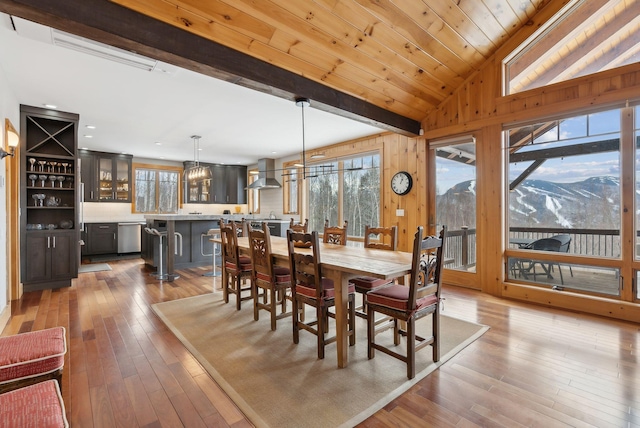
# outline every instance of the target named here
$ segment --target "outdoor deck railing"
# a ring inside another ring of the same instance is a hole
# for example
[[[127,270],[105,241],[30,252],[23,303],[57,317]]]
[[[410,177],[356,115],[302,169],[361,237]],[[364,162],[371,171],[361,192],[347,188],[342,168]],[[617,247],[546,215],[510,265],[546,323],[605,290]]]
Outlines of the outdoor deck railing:
[[[620,241],[619,230],[605,229],[578,229],[511,227],[509,235],[509,239],[520,238],[536,240],[562,234],[567,234],[571,236],[571,243],[568,250],[569,254],[616,258],[620,256]],[[476,265],[476,229],[466,228],[455,230],[447,230],[446,260],[452,260],[446,264],[446,268],[469,268]]]

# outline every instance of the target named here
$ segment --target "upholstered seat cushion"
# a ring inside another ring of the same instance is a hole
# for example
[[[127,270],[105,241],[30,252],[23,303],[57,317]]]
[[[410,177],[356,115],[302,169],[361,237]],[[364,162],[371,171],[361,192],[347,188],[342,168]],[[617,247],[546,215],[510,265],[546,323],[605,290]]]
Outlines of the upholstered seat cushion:
[[[402,285],[395,284],[388,287],[384,287],[367,293],[367,304],[384,306],[390,308],[403,311],[408,311],[408,303],[409,287]],[[417,299],[416,304],[416,310],[432,305],[437,303],[437,297],[433,294],[431,294]]]
[[[283,266],[279,266],[275,265],[277,266],[273,266],[273,271],[275,278],[276,283],[280,284],[281,283],[291,283],[290,269]],[[267,274],[261,272],[257,272],[257,278],[263,281],[270,282],[271,280]]]
[[[7,428],[42,428],[69,427],[65,414],[64,404],[57,381],[53,380],[48,380],[1,394],[0,395],[0,426]]]
[[[240,256],[238,259],[240,270],[242,272],[252,271],[252,263],[250,257],[244,256]],[[235,271],[237,266],[233,263],[229,261],[228,260],[225,264],[227,269],[229,269]]]
[[[322,285],[323,292],[320,297],[326,299],[331,299],[335,297],[335,293],[334,284],[332,280],[327,278],[322,278]],[[296,292],[303,295],[314,298],[316,297],[316,293],[315,288],[302,286],[298,284],[296,287]],[[349,294],[355,293],[355,287],[353,284],[349,284],[348,289]]]
[[[0,338],[0,384],[3,384],[55,372],[63,367],[66,348],[65,327],[55,327],[48,329],[8,336]]]
[[[372,277],[357,277],[348,281],[354,284],[357,291],[360,292],[366,292],[382,286],[391,283],[392,281],[385,279],[378,278]]]

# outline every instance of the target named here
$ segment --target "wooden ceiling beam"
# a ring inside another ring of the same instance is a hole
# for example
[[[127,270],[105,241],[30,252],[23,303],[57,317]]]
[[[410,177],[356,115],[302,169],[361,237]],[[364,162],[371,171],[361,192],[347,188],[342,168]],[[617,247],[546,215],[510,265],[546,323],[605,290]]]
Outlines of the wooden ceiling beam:
[[[62,2],[52,2],[48,0],[0,0],[0,11],[90,39],[131,51],[226,81],[293,101],[298,97],[310,98],[315,108],[390,131],[413,137],[419,135],[421,122],[392,112],[261,60],[252,57],[181,29],[104,0],[69,0]]]

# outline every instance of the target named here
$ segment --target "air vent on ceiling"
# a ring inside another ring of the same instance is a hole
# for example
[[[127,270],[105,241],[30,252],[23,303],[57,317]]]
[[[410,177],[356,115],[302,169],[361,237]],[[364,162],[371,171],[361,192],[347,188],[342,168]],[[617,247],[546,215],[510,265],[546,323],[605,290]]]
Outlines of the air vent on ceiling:
[[[52,29],[52,41],[54,45],[67,48],[134,67],[142,70],[151,71],[155,68],[157,61],[128,51],[78,36]]]

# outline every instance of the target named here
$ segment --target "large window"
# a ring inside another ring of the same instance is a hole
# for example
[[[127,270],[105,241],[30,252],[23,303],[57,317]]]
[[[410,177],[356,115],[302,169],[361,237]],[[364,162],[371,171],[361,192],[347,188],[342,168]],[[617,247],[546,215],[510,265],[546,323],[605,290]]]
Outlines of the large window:
[[[620,110],[611,110],[512,128],[506,131],[509,187],[508,216],[509,247],[549,252],[554,251],[599,259],[621,259],[621,229]],[[509,274],[511,278],[561,289],[569,288],[580,291],[619,296],[619,269],[606,269],[594,266],[561,265],[541,256],[541,260],[516,258],[509,259]]]
[[[356,237],[363,237],[365,225],[379,226],[380,222],[380,156],[377,152],[346,158],[333,162],[312,165],[308,167],[306,176],[309,195],[309,218],[310,230],[323,231],[325,219],[332,225],[342,225],[343,221],[348,221],[348,235]]]
[[[181,169],[172,167],[133,164],[134,183],[134,194],[133,211],[137,213],[178,213]]]

